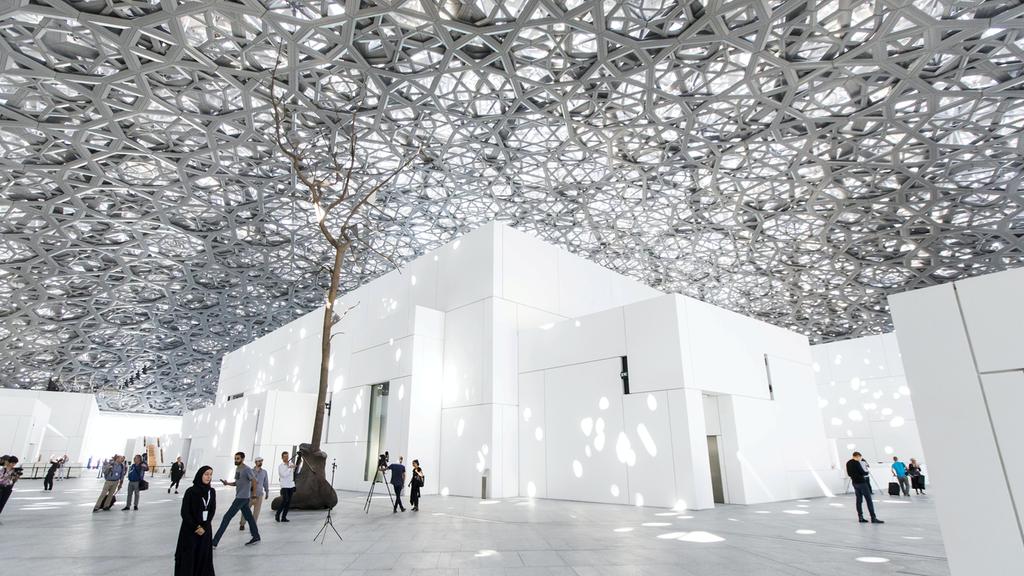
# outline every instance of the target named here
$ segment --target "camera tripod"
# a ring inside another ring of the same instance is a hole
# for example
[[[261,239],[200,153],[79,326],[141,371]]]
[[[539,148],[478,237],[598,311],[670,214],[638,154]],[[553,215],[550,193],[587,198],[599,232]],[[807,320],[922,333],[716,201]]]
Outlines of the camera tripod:
[[[373,498],[376,484],[379,482],[384,483],[392,506],[396,503],[392,494],[390,485],[386,481],[384,477],[384,470],[378,467],[370,487],[364,506],[364,512],[368,514],[371,502]]]
[[[343,540],[340,534],[334,526],[332,518],[332,513],[333,507],[327,510],[328,511],[323,525],[317,533],[313,540],[315,543],[318,538],[321,538],[321,545],[325,542],[327,535],[326,531],[329,526],[339,539],[339,540]],[[332,471],[331,482],[332,490],[336,469],[336,460],[332,459]]]

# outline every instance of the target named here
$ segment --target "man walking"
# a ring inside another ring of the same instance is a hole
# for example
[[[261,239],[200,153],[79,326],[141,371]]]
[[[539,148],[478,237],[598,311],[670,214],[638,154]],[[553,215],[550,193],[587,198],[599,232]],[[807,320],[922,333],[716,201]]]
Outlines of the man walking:
[[[859,522],[864,523],[868,522],[864,517],[862,507],[862,502],[866,499],[867,507],[871,518],[870,523],[880,524],[885,523],[876,517],[871,494],[870,483],[870,478],[864,468],[861,464],[862,456],[860,452],[853,452],[852,457],[846,464],[847,473],[851,480],[851,482],[856,494],[856,509],[858,514]]]
[[[284,522],[290,522],[287,518],[287,514],[290,508],[290,503],[295,490],[294,472],[295,468],[295,464],[290,461],[289,454],[287,451],[281,453],[282,462],[278,467],[279,480],[281,488],[282,503],[275,515],[275,521]]]
[[[893,474],[897,479],[903,495],[909,497],[910,482],[909,481],[907,466],[903,462],[899,461],[898,457],[893,456],[893,463],[891,467]]]
[[[236,513],[241,512],[245,521],[249,523],[251,538],[245,545],[250,545],[260,542],[260,537],[255,520],[250,509],[250,498],[257,490],[255,474],[252,469],[244,464],[245,453],[237,452],[234,457],[234,462],[236,466],[235,479],[232,483],[221,478],[222,484],[236,487],[235,497],[227,512],[223,516],[221,524],[213,539],[212,546],[216,548],[222,536]]]
[[[254,460],[254,464],[253,472],[256,482],[255,488],[251,498],[251,504],[254,521],[258,521],[262,504],[265,498],[269,496],[269,480],[267,471],[263,467],[263,457],[258,457]],[[244,530],[245,526],[245,520],[244,515],[240,522],[240,530]]]
[[[115,454],[114,458],[103,467],[102,474],[105,481],[100,495],[94,507],[93,512],[97,512],[101,509],[109,510],[113,503],[113,499],[115,495],[120,489],[122,485],[125,472],[125,466],[123,462],[123,457]],[[110,504],[105,503],[109,498]]]
[[[391,464],[388,468],[391,473],[391,482],[395,495],[395,500],[393,513],[397,513],[400,507],[402,512],[405,512],[405,508],[401,501],[401,494],[405,481],[405,474],[406,470],[403,464],[404,457],[400,456],[398,463]]]

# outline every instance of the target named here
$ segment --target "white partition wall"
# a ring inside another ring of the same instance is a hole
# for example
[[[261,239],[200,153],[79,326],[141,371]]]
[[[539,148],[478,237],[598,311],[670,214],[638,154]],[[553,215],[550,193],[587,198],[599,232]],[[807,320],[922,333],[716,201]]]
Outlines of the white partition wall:
[[[1024,566],[1024,440],[1024,425],[1019,413],[1024,406],[1024,347],[1020,346],[1019,327],[1024,324],[1024,268],[891,296],[890,303],[922,442],[929,454],[930,478],[937,478],[936,487],[941,489],[936,506],[951,570],[954,575],[1005,574]]]
[[[828,438],[834,442],[838,461],[845,461],[853,450],[860,451],[874,466],[872,470],[880,483],[888,481],[888,465],[896,455],[905,463],[914,458],[927,467],[927,461],[919,437],[917,424],[896,335],[885,334],[812,346],[820,410]]]
[[[24,465],[36,461],[40,458],[40,449],[51,413],[50,409],[31,394],[1,394],[0,399],[0,453],[18,456]]]
[[[375,459],[378,438],[386,438],[378,449],[420,460],[428,476],[424,492],[490,498],[529,496],[670,507],[706,508],[713,505],[703,392],[712,392],[740,418],[717,419],[722,437],[738,447],[722,459],[730,479],[731,502],[742,503],[823,494],[815,478],[828,473],[827,449],[816,408],[807,418],[797,412],[816,403],[806,338],[687,298],[669,296],[510,228],[492,223],[342,296],[335,307],[346,312],[335,328],[330,373],[330,406],[323,447],[339,464],[335,487],[365,491],[367,458]],[[187,429],[193,443],[189,459],[226,464],[233,450],[272,444],[262,440],[268,421],[281,419],[282,410],[269,400],[272,394],[312,395],[317,387],[320,312],[314,312],[224,357],[217,405],[191,415]],[[309,440],[309,425],[285,420],[279,435],[296,444]],[[780,399],[770,398],[766,360],[778,362]],[[778,452],[778,442],[797,442],[801,456],[793,459]],[[378,435],[371,403],[387,407]],[[623,356],[628,359],[629,391],[626,395],[621,375]],[[374,386],[388,383],[388,396],[373,395]],[[756,442],[775,442],[773,452]],[[756,429],[770,422],[771,435]]]

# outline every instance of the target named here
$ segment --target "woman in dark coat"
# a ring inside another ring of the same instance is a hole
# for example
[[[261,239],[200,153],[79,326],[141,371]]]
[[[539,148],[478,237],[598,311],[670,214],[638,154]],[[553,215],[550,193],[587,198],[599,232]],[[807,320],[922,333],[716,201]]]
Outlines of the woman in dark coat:
[[[185,468],[180,456],[179,456],[170,468],[170,477],[171,483],[167,490],[169,494],[173,487],[175,494],[178,494],[179,483],[185,472]]]
[[[215,576],[213,561],[212,532],[211,524],[216,510],[216,492],[210,485],[213,475],[212,468],[204,465],[197,472],[192,486],[187,489],[182,499],[181,513],[182,521],[175,553],[174,576]]]

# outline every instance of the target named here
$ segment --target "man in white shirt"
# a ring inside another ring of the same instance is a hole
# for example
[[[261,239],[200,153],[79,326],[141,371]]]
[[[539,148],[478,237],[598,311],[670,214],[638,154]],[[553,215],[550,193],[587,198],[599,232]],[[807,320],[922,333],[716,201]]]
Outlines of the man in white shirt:
[[[281,505],[275,514],[275,521],[284,522],[289,522],[287,516],[290,506],[291,499],[295,491],[295,483],[294,478],[295,464],[289,459],[289,453],[286,451],[281,454],[281,463],[278,467],[278,471],[281,490],[282,501]]]

